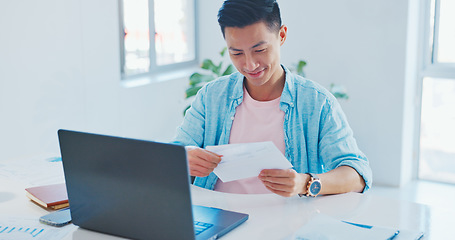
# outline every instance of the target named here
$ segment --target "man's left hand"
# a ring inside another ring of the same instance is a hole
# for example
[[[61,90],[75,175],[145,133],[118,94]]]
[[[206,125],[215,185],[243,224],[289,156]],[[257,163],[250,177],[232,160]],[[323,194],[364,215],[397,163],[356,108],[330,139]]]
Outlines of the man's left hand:
[[[292,169],[265,169],[260,172],[258,178],[264,183],[265,187],[274,193],[285,197],[289,197],[294,196],[298,194],[302,194],[306,193],[306,186],[305,186],[309,179],[309,176],[306,174],[301,174]]]

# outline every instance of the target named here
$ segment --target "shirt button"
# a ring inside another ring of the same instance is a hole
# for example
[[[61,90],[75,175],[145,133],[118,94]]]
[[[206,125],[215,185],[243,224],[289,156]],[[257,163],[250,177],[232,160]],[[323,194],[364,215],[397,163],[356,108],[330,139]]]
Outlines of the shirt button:
[[[294,104],[292,103],[289,104],[291,105],[289,106],[294,107]]]
[[[232,115],[231,120],[234,120],[234,116],[233,117]]]

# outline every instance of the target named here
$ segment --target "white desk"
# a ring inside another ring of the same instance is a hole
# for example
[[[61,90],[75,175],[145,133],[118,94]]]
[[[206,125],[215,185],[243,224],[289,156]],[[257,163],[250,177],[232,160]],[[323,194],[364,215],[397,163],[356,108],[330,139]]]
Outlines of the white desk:
[[[400,228],[407,229],[419,229],[426,232],[428,224],[425,219],[428,214],[428,209],[426,206],[413,203],[403,202],[399,202],[365,194],[351,193],[339,195],[327,196],[322,196],[315,198],[301,198],[297,197],[289,198],[285,198],[275,195],[251,195],[229,194],[214,192],[199,188],[193,186],[193,203],[196,204],[215,207],[242,212],[250,214],[249,220],[235,230],[226,236],[225,240],[232,239],[285,239],[291,235],[307,222],[315,213],[323,213],[338,219],[370,225],[374,225]]]
[[[320,212],[338,219],[372,225],[391,227],[396,227],[402,229],[415,229],[426,232],[424,239],[438,239],[442,236],[451,236],[451,223],[446,221],[448,217],[438,215],[442,213],[433,214],[433,210],[426,206],[420,204],[389,199],[367,194],[352,193],[330,196],[322,196],[315,198],[284,198],[273,194],[253,195],[229,194],[211,191],[192,186],[192,194],[193,204],[216,207],[250,214],[249,220],[244,223],[223,237],[224,240],[237,239],[286,239],[309,220],[313,214]],[[23,183],[9,179],[0,179],[0,214],[24,214],[38,217],[47,213],[47,211],[37,206],[26,198],[24,188],[28,187]],[[64,237],[65,240],[110,239],[122,239],[115,237],[82,229],[78,229]]]

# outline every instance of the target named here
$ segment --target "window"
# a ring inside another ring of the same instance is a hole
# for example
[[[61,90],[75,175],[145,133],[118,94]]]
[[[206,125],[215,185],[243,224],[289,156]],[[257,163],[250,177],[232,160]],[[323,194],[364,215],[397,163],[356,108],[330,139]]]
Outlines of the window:
[[[426,15],[427,31],[425,39],[424,67],[421,72],[422,80],[421,115],[420,122],[420,133],[419,178],[450,183],[455,183],[455,43],[455,1],[451,0],[433,0],[426,8],[431,10]]]
[[[178,67],[196,63],[195,18],[195,4],[194,0],[120,0],[121,32],[121,68],[123,77],[128,77],[174,69]]]
[[[455,11],[455,1],[451,0],[438,0],[436,3],[436,13],[434,16],[434,34],[435,38],[434,42],[434,49],[435,49],[433,57],[436,63],[450,63],[455,64],[455,19],[454,15]]]

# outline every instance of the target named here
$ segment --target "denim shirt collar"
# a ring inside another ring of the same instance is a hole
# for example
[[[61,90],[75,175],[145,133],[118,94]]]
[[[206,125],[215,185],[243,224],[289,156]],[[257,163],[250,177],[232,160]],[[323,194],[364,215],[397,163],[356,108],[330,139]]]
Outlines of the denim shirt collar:
[[[295,93],[294,84],[294,77],[293,75],[288,68],[283,65],[281,65],[281,66],[285,72],[285,85],[283,89],[283,91],[281,95],[280,103],[284,103],[290,105],[292,105]],[[243,84],[244,76],[238,72],[234,76],[234,80],[236,81],[235,85],[233,89],[233,93],[231,97],[231,99],[238,99],[243,98]]]
[[[283,91],[281,95],[280,103],[285,103],[292,106],[295,96],[294,78],[295,78],[294,74],[291,73],[290,70],[283,65],[281,65],[285,72],[285,85],[283,89]]]
[[[232,76],[234,76],[234,81],[236,81],[235,85],[234,86],[232,95],[230,98],[233,100],[243,98],[243,82],[244,76],[240,73],[238,72]]]

